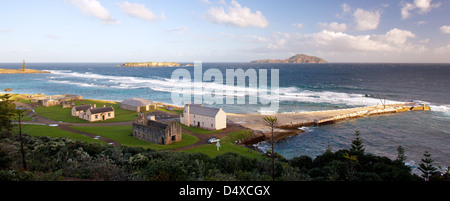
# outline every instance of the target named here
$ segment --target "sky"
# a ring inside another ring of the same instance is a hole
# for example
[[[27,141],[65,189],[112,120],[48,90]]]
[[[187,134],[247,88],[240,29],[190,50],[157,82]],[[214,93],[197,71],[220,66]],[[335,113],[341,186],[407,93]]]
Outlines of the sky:
[[[352,0],[173,0],[0,0],[0,63],[9,62],[20,63],[24,59],[28,62],[143,62],[150,61],[191,62],[195,61],[212,62],[247,62],[259,59],[284,59],[300,53],[320,57],[330,62],[450,63],[450,0],[372,0],[368,1]]]

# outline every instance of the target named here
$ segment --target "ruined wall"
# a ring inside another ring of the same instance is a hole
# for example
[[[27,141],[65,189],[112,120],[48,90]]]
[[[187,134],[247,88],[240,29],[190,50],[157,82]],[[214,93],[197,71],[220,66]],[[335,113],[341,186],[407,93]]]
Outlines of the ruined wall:
[[[154,143],[167,145],[172,143],[182,141],[182,128],[177,122],[173,122],[168,125],[166,124],[154,121],[148,121],[148,125],[144,125],[137,123],[133,123],[133,137]]]

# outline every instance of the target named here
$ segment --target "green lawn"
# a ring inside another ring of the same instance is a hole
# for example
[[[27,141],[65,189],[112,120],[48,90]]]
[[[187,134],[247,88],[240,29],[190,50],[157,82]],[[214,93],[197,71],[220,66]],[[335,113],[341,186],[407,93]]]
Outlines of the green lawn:
[[[97,107],[103,107],[103,105],[108,106],[112,106],[115,111],[115,118],[104,121],[98,121],[92,123],[103,123],[118,122],[131,121],[135,120],[138,114],[139,113],[131,111],[120,109],[120,102],[115,102],[96,100],[91,100],[85,99],[81,100],[75,101],[75,105],[79,106],[83,104],[87,105],[89,104],[94,105],[95,103]],[[90,123],[87,121],[71,115],[71,108],[62,108],[62,106],[58,106],[48,107],[40,106],[35,109],[36,113],[42,116],[52,120],[65,122],[72,123]]]
[[[192,127],[188,127],[178,122],[182,127],[184,129],[194,133],[201,134],[211,134],[221,132],[221,130],[209,130],[200,128]]]
[[[84,141],[89,142],[106,143],[106,142],[98,140],[96,140],[87,136],[82,135],[63,130],[58,128],[59,127],[54,127],[43,125],[28,125],[24,124],[26,125],[22,125],[22,133],[32,136],[39,136],[37,137],[44,136],[53,137],[55,138],[66,137],[71,139]],[[18,134],[19,130],[18,126],[17,126],[13,128],[13,133]]]
[[[243,131],[238,131],[231,133],[226,136],[221,138],[219,151],[217,151],[217,148],[216,143],[204,145],[199,147],[183,151],[186,152],[190,153],[199,152],[204,153],[213,158],[219,155],[223,154],[227,152],[232,152],[254,158],[260,158],[261,156],[262,155],[258,152],[241,146],[236,145],[235,142],[236,140],[241,139],[252,136],[252,131],[246,130],[241,130]]]
[[[204,145],[196,148],[185,150],[183,152],[191,153],[200,152],[206,154],[211,157],[213,158],[219,155],[223,154],[227,152],[232,152],[253,158],[261,158],[261,154],[259,152],[243,147],[224,141],[220,141],[221,146],[218,152],[217,150],[216,143]]]
[[[105,137],[119,142],[121,145],[128,146],[134,146],[153,149],[156,150],[164,150],[178,148],[186,146],[191,144],[195,144],[199,139],[194,136],[182,133],[182,142],[173,143],[168,145],[162,145],[141,140],[132,136],[131,137],[132,129],[132,125],[129,126],[97,126],[99,127],[91,126],[75,126],[71,127],[71,128]]]

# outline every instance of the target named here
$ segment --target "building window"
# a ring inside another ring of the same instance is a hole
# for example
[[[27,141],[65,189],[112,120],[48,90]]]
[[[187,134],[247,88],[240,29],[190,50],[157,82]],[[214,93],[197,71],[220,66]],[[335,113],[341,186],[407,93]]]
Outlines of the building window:
[[[211,124],[211,128],[214,128],[213,124]]]
[[[108,113],[108,117],[112,116],[111,115],[111,113]]]
[[[98,119],[98,115],[95,115],[95,119]]]
[[[171,138],[172,141],[175,141],[176,140],[176,136],[174,134]]]

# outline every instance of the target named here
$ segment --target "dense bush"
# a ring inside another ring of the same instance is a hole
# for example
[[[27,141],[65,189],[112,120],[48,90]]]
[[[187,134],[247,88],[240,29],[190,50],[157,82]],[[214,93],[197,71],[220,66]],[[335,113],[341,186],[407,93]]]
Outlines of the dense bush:
[[[232,153],[226,153],[213,158],[201,153],[189,153],[162,151],[131,147],[118,147],[77,141],[65,138],[57,138],[24,136],[26,157],[28,168],[24,170],[21,163],[20,144],[17,136],[9,136],[3,135],[0,139],[0,180],[103,180],[126,181],[130,180],[145,181],[266,181],[272,180],[272,164],[270,158],[255,159]],[[410,168],[399,161],[363,153],[363,151],[351,150],[327,151],[313,159],[307,156],[301,156],[287,160],[276,154],[275,167],[275,180],[284,181],[343,181],[408,181],[423,180],[419,176],[412,174]]]

